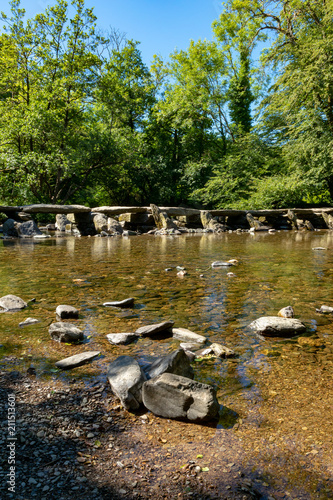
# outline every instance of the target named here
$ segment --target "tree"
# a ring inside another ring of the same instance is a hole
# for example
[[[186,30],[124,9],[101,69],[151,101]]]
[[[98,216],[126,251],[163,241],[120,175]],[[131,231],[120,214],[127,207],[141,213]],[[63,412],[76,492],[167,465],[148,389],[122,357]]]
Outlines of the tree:
[[[94,178],[104,199],[111,203],[129,203],[136,204],[149,203],[149,188],[154,176],[151,170],[147,156],[148,147],[147,142],[148,138],[146,132],[152,108],[156,100],[157,86],[148,68],[143,62],[138,42],[127,40],[124,47],[114,48],[110,53],[110,57],[103,67],[97,91],[94,112],[98,123],[97,128],[99,135],[112,145],[113,150],[109,157],[105,168],[95,173]]]
[[[317,199],[327,199],[327,193],[333,200],[333,157],[332,153],[333,125],[333,59],[332,55],[333,33],[332,17],[333,5],[331,1],[321,0],[231,0],[228,5],[243,17],[243,26],[250,22],[255,26],[254,37],[266,32],[270,37],[271,44],[262,59],[264,65],[275,72],[276,78],[262,106],[264,119],[269,122],[272,116],[279,117],[283,127],[283,136],[279,138],[284,147],[284,153],[289,163],[291,171],[307,177],[309,184],[308,196],[313,198],[314,193]]]
[[[56,202],[69,200],[84,184],[92,171],[100,166],[103,161],[103,154],[92,131],[90,108],[101,62],[97,48],[104,41],[95,35],[95,17],[91,9],[85,9],[83,0],[73,0],[75,15],[68,20],[68,4],[63,0],[58,0],[55,6],[47,8],[45,13],[25,22],[25,10],[21,9],[19,0],[12,0],[10,4],[12,15],[9,19],[3,12],[1,17],[7,24],[6,32],[2,37],[0,65],[6,69],[0,81],[8,86],[5,98],[0,101],[0,110],[2,117],[0,129],[0,161],[1,175],[6,174],[6,180],[10,179],[18,187],[18,200],[31,200],[43,201]],[[7,53],[4,43],[11,46],[11,52]]]

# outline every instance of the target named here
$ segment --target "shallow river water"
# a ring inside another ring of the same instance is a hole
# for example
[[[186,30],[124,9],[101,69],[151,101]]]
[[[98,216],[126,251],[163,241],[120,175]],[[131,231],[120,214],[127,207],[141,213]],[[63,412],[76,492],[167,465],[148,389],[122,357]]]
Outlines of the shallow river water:
[[[89,384],[104,378],[107,364],[121,354],[133,355],[143,363],[178,348],[179,342],[171,339],[156,340],[143,338],[128,346],[113,347],[105,338],[107,333],[130,332],[141,326],[172,319],[177,327],[184,327],[233,349],[238,356],[234,359],[223,360],[212,358],[195,362],[195,379],[217,386],[219,401],[225,407],[217,428],[236,429],[245,446],[271,461],[274,475],[288,463],[289,475],[310,491],[309,498],[331,498],[329,489],[325,489],[326,476],[332,476],[332,378],[333,356],[333,316],[320,315],[315,310],[322,305],[333,306],[333,232],[325,231],[307,232],[250,233],[192,234],[177,236],[150,236],[111,238],[80,238],[59,235],[43,240],[0,240],[0,295],[13,294],[26,300],[35,299],[24,311],[0,314],[0,369],[25,371],[33,365],[38,377],[69,379],[74,375]],[[281,308],[289,305],[294,308],[295,316],[307,325],[307,333],[290,339],[261,338],[248,328],[249,323],[260,316],[276,315]],[[50,339],[47,327],[55,320],[55,309],[58,304],[72,305],[80,309],[80,318],[74,322],[85,332],[84,344],[74,346],[57,343]],[[100,350],[102,355],[90,365],[62,373],[55,369],[54,362],[85,350]],[[103,302],[128,298],[135,297],[134,309],[104,308]],[[232,268],[211,268],[212,261],[238,259],[238,265]],[[38,318],[40,323],[22,328],[17,325],[28,317]],[[177,276],[176,266],[184,266],[188,273],[183,277]],[[285,456],[277,458],[274,446],[282,449]],[[313,457],[311,472],[307,467],[308,456]],[[291,461],[299,454],[297,465]],[[226,276],[232,270],[234,277]]]

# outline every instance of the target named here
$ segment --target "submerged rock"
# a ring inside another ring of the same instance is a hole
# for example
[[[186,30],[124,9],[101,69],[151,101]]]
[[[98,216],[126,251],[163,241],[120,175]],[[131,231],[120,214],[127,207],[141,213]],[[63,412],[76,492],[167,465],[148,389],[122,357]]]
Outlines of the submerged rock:
[[[283,318],[276,316],[270,316],[266,317],[262,317],[252,322],[249,326],[250,328],[255,330],[263,335],[276,337],[283,336],[292,336],[303,333],[306,329],[305,325],[301,321],[297,319],[291,318]]]
[[[219,408],[219,404],[216,397],[216,391],[214,387],[194,381],[188,378],[169,373],[165,373],[144,383],[142,393],[143,402],[147,409],[156,415],[167,418],[184,419],[197,422],[214,419],[218,418]]]
[[[145,375],[136,360],[129,356],[124,355],[119,357],[109,365],[107,375],[111,388],[114,393],[121,401],[125,409],[130,410],[134,410],[138,409],[142,400],[142,386],[146,379]]]
[[[101,351],[87,351],[64,359],[59,361],[55,363],[56,367],[65,370],[70,369],[81,366],[82,365],[91,361],[98,356],[99,356],[100,352]]]
[[[13,311],[22,309],[26,307],[27,307],[27,303],[24,300],[17,296],[9,294],[0,298],[0,308],[2,308],[6,311]]]
[[[49,332],[52,339],[61,342],[76,342],[82,340],[84,336],[82,331],[71,323],[61,322],[57,322],[51,324],[49,328]]]

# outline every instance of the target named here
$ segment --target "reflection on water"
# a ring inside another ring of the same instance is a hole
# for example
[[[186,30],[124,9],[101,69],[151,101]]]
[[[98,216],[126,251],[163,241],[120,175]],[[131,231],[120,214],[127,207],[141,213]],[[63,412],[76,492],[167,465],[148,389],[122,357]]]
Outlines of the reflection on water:
[[[221,360],[215,358],[203,359],[194,363],[195,379],[216,385],[220,402],[224,405],[217,431],[233,428],[242,441],[245,453],[257,454],[272,464],[272,474],[283,474],[289,469],[289,480],[304,484],[312,480],[312,491],[316,491],[316,479],[309,479],[308,469],[304,470],[305,457],[312,456],[312,468],[316,475],[333,471],[332,448],[333,424],[331,420],[333,345],[333,317],[317,314],[316,309],[323,305],[333,306],[333,233],[328,231],[304,232],[198,234],[177,236],[149,236],[114,238],[77,238],[70,236],[53,237],[44,241],[20,240],[0,240],[0,295],[15,294],[26,300],[37,299],[24,311],[0,314],[0,368],[26,371],[32,365],[36,368],[37,376],[70,379],[74,376],[90,383],[101,377],[104,381],[107,364],[121,354],[134,355],[142,364],[179,347],[179,341],[168,339],[155,340],[143,338],[128,346],[114,347],[105,340],[108,333],[131,332],[143,325],[172,319],[177,327],[185,327],[205,336],[212,342],[219,342],[237,351],[236,359]],[[288,304],[294,307],[295,315],[307,325],[307,331],[304,335],[290,339],[263,339],[248,329],[249,323],[260,316],[273,315]],[[78,346],[59,344],[51,340],[48,333],[48,326],[55,321],[55,309],[58,304],[70,304],[80,309],[80,318],[74,322],[85,332],[85,343]],[[104,356],[90,364],[66,373],[54,373],[54,362],[84,350],[100,350]],[[135,297],[135,307],[129,310],[102,307],[103,302]],[[236,277],[227,277],[230,268],[211,268],[212,261],[234,259],[240,263],[232,269]],[[38,318],[40,323],[22,328],[17,325],[28,317]],[[177,276],[176,265],[185,266],[188,273],[184,278]],[[325,490],[323,494],[299,498],[329,498]],[[283,450],[283,459],[276,453],[275,449]]]
[[[305,322],[308,328],[307,336],[316,335],[323,339],[328,350],[331,350],[332,321],[327,317],[318,315],[314,310],[322,304],[332,305],[333,289],[333,232],[317,232],[293,232],[242,234],[231,233],[172,236],[150,236],[114,238],[78,238],[70,236],[55,237],[44,241],[22,240],[1,240],[0,245],[1,264],[0,273],[1,295],[12,293],[26,300],[36,297],[36,303],[30,306],[28,311],[1,315],[1,340],[3,354],[14,353],[21,358],[22,365],[43,361],[43,367],[64,355],[80,351],[80,347],[60,346],[49,339],[47,326],[55,319],[54,311],[58,304],[69,304],[80,308],[80,318],[77,322],[89,338],[85,347],[102,350],[106,354],[105,363],[123,351],[138,356],[163,354],[178,346],[177,341],[141,339],[135,344],[121,348],[114,348],[104,340],[107,333],[132,331],[142,325],[172,319],[176,326],[189,328],[208,337],[211,342],[222,342],[238,352],[237,367],[228,372],[233,364],[216,360],[197,369],[197,376],[204,381],[213,382],[231,392],[255,385],[255,377],[249,377],[247,366],[257,369],[260,364],[270,367],[272,356],[264,352],[279,352],[283,347],[292,350],[297,340],[262,340],[246,328],[253,319],[263,315],[275,315],[283,306],[292,305],[298,318]],[[123,299],[130,296],[136,297],[135,307],[130,312],[102,307],[104,301]],[[210,268],[214,260],[226,260],[236,258],[240,263],[232,269],[236,277],[227,277],[228,268]],[[34,316],[42,321],[37,326],[20,329],[17,324],[28,316]],[[188,274],[184,277],[177,276],[176,265],[186,266]]]
[[[18,323],[29,314],[49,323],[54,319],[54,311],[57,305],[63,303],[74,305],[82,311],[78,322],[89,334],[91,342],[111,353],[112,347],[105,343],[105,333],[133,330],[143,324],[172,319],[177,326],[190,328],[209,337],[210,341],[225,343],[239,353],[242,364],[251,360],[266,342],[247,330],[247,325],[258,316],[275,314],[286,305],[293,305],[297,317],[306,323],[309,334],[322,335],[329,343],[333,323],[326,317],[316,314],[315,309],[322,304],[332,305],[333,233],[323,232],[303,232],[239,234],[232,233],[153,237],[147,235],[129,238],[91,238],[57,237],[42,241],[20,240],[2,240],[0,244],[1,265],[0,272],[1,295],[12,293],[28,300],[35,297],[37,303],[21,313],[1,315],[1,342],[22,338],[22,329],[18,329]],[[126,347],[126,352],[140,353],[151,347],[160,354],[175,347],[170,341],[156,342],[140,339],[136,345]],[[102,303],[108,300],[120,300],[130,296],[136,297],[135,309],[128,313],[103,308]],[[24,338],[37,341],[35,331],[43,337],[44,352],[56,355],[55,347],[48,338],[47,329],[41,326],[27,329]],[[228,268],[210,268],[213,260],[226,260],[237,258],[240,263],[232,269],[236,277],[227,277]],[[188,274],[184,277],[177,276],[176,265],[186,266]],[[214,364],[214,373],[223,371],[223,363]],[[287,341],[278,340],[277,347]],[[270,347],[274,345],[274,340],[269,340]],[[166,272],[165,268],[172,268],[172,272]]]

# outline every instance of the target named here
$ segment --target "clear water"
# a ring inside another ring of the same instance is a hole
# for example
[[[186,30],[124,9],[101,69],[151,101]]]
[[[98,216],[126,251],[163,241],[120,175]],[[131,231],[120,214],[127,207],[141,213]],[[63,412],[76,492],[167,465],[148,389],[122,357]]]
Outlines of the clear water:
[[[37,377],[57,379],[70,382],[74,377],[89,385],[106,378],[106,365],[121,354],[133,355],[143,363],[178,348],[179,341],[171,339],[155,339],[143,338],[128,346],[113,346],[105,339],[107,333],[132,332],[141,326],[172,319],[177,327],[184,327],[231,348],[238,354],[234,359],[204,359],[194,363],[195,379],[216,385],[219,401],[223,407],[215,434],[208,435],[209,430],[193,431],[198,436],[203,435],[210,442],[212,458],[219,455],[221,445],[235,446],[235,435],[248,463],[253,463],[254,471],[265,465],[271,478],[285,478],[291,491],[297,492],[292,498],[331,498],[328,479],[333,473],[332,448],[333,425],[332,416],[333,316],[319,315],[315,310],[322,305],[333,306],[333,231],[303,232],[198,234],[175,236],[143,236],[126,238],[78,238],[58,235],[46,240],[0,240],[0,295],[13,294],[26,300],[37,299],[26,309],[16,313],[0,313],[0,369],[25,371],[31,366],[35,367]],[[281,308],[289,305],[294,308],[295,316],[307,325],[307,333],[289,339],[261,338],[248,328],[249,323],[260,316],[276,315]],[[59,344],[50,338],[47,327],[56,320],[55,310],[58,304],[72,305],[80,309],[80,318],[74,322],[85,332],[85,342],[80,345]],[[54,362],[85,350],[100,350],[102,355],[92,363],[67,372],[55,370]],[[125,310],[102,306],[103,302],[128,298],[135,297],[135,308]],[[232,268],[211,268],[212,261],[238,259],[238,265]],[[38,318],[41,323],[24,327],[17,326],[28,317]],[[186,266],[187,276],[177,276],[176,266]],[[175,433],[175,446],[179,446],[179,439]],[[226,274],[231,271],[237,276],[231,277]]]
[[[255,381],[245,376],[246,363],[269,363],[272,352],[297,343],[297,339],[261,339],[247,328],[251,321],[261,316],[276,315],[281,308],[288,305],[293,306],[296,316],[309,327],[305,336],[320,336],[330,347],[333,331],[333,318],[317,314],[315,310],[323,304],[333,306],[333,232],[310,232],[247,233],[199,234],[176,236],[144,236],[124,238],[80,238],[59,235],[46,240],[0,240],[0,295],[12,294],[20,296],[25,300],[36,299],[26,310],[0,314],[0,351],[4,357],[1,364],[13,363],[11,356],[16,356],[16,369],[33,365],[39,375],[51,373],[54,361],[84,350],[101,350],[103,357],[91,367],[80,370],[90,376],[117,355],[127,353],[142,358],[160,355],[178,347],[178,341],[167,339],[162,340],[142,339],[130,346],[114,347],[105,338],[106,333],[131,332],[143,325],[172,319],[177,327],[184,327],[206,336],[212,342],[219,342],[235,350],[238,354],[237,369],[231,376],[226,374],[228,364],[219,360],[208,360],[196,375],[202,380],[220,385],[220,378],[230,377],[230,387],[255,385]],[[84,330],[86,338],[83,346],[60,345],[49,338],[48,325],[55,320],[55,310],[58,304],[71,304],[80,310],[80,318],[75,323]],[[104,307],[102,302],[135,297],[135,308],[125,310]],[[211,268],[212,261],[238,259],[237,266],[230,268]],[[39,319],[40,323],[22,328],[17,325],[29,316]],[[177,275],[176,265],[185,266],[188,274],[183,277]],[[226,274],[231,271],[237,276],[231,277]],[[262,353],[269,348],[269,354]]]

